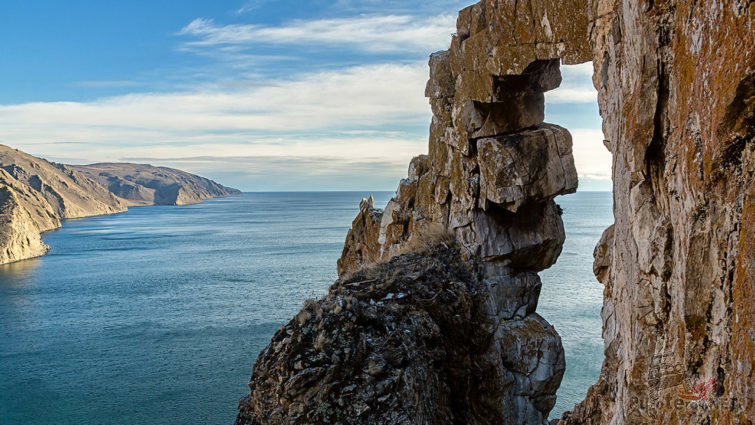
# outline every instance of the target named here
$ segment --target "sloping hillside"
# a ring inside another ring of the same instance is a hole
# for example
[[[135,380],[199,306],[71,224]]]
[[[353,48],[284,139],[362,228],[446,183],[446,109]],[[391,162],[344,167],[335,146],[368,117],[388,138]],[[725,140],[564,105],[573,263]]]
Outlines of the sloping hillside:
[[[44,255],[50,249],[41,241],[41,233],[59,228],[62,220],[123,212],[132,205],[179,205],[197,203],[210,198],[228,196],[241,192],[223,186],[210,180],[178,170],[147,165],[125,164],[99,164],[87,166],[75,166],[53,163],[0,144],[0,264],[12,262]]]

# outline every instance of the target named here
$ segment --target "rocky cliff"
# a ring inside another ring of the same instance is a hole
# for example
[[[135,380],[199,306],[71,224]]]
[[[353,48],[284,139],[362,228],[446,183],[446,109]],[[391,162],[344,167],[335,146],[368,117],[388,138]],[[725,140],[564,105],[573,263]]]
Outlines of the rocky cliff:
[[[563,368],[561,343],[552,328],[535,313],[541,285],[537,273],[555,263],[565,237],[556,196],[577,190],[569,131],[543,121],[543,93],[561,84],[559,65],[592,61],[607,148],[613,153],[615,224],[607,229],[595,251],[594,272],[606,288],[602,315],[606,357],[599,380],[584,401],[562,417],[561,424],[751,424],[755,417],[755,331],[753,324],[755,270],[753,182],[755,88],[751,2],[742,1],[484,0],[461,11],[449,50],[432,54],[427,92],[433,111],[428,154],[414,158],[394,197],[384,209],[376,209],[372,200],[363,200],[337,265],[341,278],[316,308],[316,329],[339,324],[330,301],[355,274],[377,285],[363,288],[365,299],[381,300],[383,280],[372,277],[374,264],[400,275],[413,267],[404,253],[418,250],[425,235],[441,230],[450,234],[476,281],[462,280],[496,307],[485,310],[494,325],[488,329],[470,315],[459,327],[476,326],[489,337],[443,355],[465,365],[470,357],[511,372],[513,364],[530,365],[508,380],[505,373],[482,373],[473,366],[460,378],[476,384],[454,405],[458,393],[452,385],[428,386],[428,394],[404,386],[410,407],[381,403],[381,394],[366,392],[344,398],[344,388],[362,388],[371,370],[363,365],[341,366],[330,376],[328,366],[314,374],[304,362],[297,369],[292,353],[314,357],[331,355],[294,322],[282,329],[254,366],[250,396],[241,400],[239,423],[328,423],[308,398],[336,391],[329,412],[365,405],[367,414],[354,423],[390,423],[394,412],[400,423],[468,423],[545,424]],[[428,356],[423,369],[402,369],[402,382],[442,383],[447,364]],[[415,329],[393,336],[407,342],[405,357],[415,356]],[[423,310],[417,306],[372,321],[377,326]],[[490,393],[484,408],[469,401],[483,397],[474,388]],[[439,284],[452,285],[459,277],[438,275]],[[455,307],[451,302],[433,305],[449,314]],[[455,413],[435,417],[425,410]],[[467,411],[480,409],[474,421]],[[549,367],[538,368],[544,358]]]
[[[41,240],[41,233],[59,228],[62,220],[123,212],[130,205],[179,204],[196,202],[213,197],[230,195],[239,192],[234,189],[226,188],[212,181],[177,170],[129,164],[108,164],[108,169],[127,182],[137,192],[151,195],[136,199],[128,192],[115,190],[118,185],[104,185],[88,175],[95,166],[74,166],[52,163],[0,144],[0,264],[12,262],[44,255],[49,249]]]
[[[544,423],[544,414],[552,405],[564,368],[564,359],[555,330],[533,311],[534,303],[515,313],[514,302],[492,297],[488,285],[449,241],[431,244],[419,253],[407,253],[380,264],[364,268],[338,280],[323,300],[308,303],[296,317],[278,331],[255,365],[251,383],[251,394],[240,401],[236,425],[278,424],[472,424],[508,423]],[[503,314],[521,314],[521,320],[499,322]]]
[[[225,187],[211,180],[179,170],[163,167],[155,167],[150,165],[122,163],[103,163],[81,166],[71,166],[76,170],[97,181],[111,192],[131,205],[183,205],[197,203],[207,199],[241,193],[237,190]]]
[[[591,389],[587,399],[561,422],[565,424],[751,424],[755,419],[755,291],[755,211],[753,181],[755,169],[755,67],[753,29],[754,5],[746,1],[657,1],[617,2],[603,0],[590,2],[592,56],[606,145],[613,154],[614,207],[615,224],[605,232],[596,250],[594,270],[604,286],[603,329],[606,357],[599,382]]]

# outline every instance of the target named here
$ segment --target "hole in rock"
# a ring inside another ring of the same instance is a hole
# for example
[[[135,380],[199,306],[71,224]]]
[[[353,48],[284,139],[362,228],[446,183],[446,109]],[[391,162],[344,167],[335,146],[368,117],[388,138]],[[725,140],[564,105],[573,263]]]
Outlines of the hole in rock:
[[[559,88],[546,93],[545,121],[567,128],[572,135],[575,164],[579,177],[578,193],[557,197],[556,201],[564,210],[562,217],[566,234],[566,240],[556,265],[540,273],[543,284],[537,311],[556,328],[562,339],[566,360],[566,370],[557,395],[557,402],[550,414],[550,419],[560,418],[562,414],[584,399],[589,387],[597,381],[603,359],[602,321],[600,315],[603,302],[603,286],[593,274],[593,250],[605,229],[613,223],[611,183],[611,155],[603,143],[602,122],[598,110],[597,93],[592,84],[593,63],[586,63],[579,65],[561,66],[562,82]]]

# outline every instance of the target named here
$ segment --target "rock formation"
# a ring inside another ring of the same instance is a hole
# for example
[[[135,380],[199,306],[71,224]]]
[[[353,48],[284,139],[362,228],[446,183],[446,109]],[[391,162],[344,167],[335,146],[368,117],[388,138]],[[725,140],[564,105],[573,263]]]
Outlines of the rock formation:
[[[451,248],[450,242],[431,245],[422,253],[409,253],[373,267],[364,268],[336,281],[325,298],[316,302],[310,301],[296,317],[278,331],[255,365],[249,396],[241,399],[236,425],[269,424],[437,424],[543,423],[544,414],[552,405],[564,369],[564,360],[557,334],[534,310],[534,303],[517,313],[519,302],[491,297],[490,284],[481,280],[469,265],[463,262],[457,248]],[[503,312],[522,315],[521,320],[498,323]]]
[[[129,164],[108,164],[108,169],[124,180],[133,179],[134,183],[129,183],[134,193],[147,193],[152,197],[136,198],[126,191],[111,191],[110,185],[103,185],[88,175],[95,166],[74,166],[52,163],[0,144],[0,264],[12,262],[44,255],[50,249],[41,241],[41,233],[59,228],[62,220],[123,212],[129,205],[180,204],[196,202],[213,197],[230,195],[239,192],[234,189],[226,188],[212,181],[177,170]]]
[[[557,334],[535,312],[540,285],[537,272],[554,264],[565,236],[555,196],[576,191],[577,182],[568,130],[543,122],[543,93],[560,85],[559,65],[592,61],[607,147],[613,154],[615,224],[607,229],[595,251],[594,273],[605,286],[603,317],[605,359],[599,381],[590,389],[586,400],[564,415],[561,424],[751,424],[755,417],[755,331],[753,324],[755,273],[754,137],[755,86],[752,2],[713,0],[624,1],[606,0],[484,0],[461,11],[449,50],[432,54],[427,92],[433,111],[428,154],[414,158],[394,197],[382,211],[365,199],[349,233],[337,268],[341,279],[315,308],[318,321],[299,324],[339,323],[328,309],[340,287],[383,261],[400,276],[408,266],[405,254],[421,246],[421,238],[439,228],[451,234],[478,283],[466,280],[496,307],[488,310],[495,325],[487,342],[448,354],[459,360],[483,356],[489,364],[536,364],[539,359],[563,356]],[[309,374],[290,368],[291,353],[323,353],[294,322],[280,332],[255,365],[250,396],[241,400],[239,423],[307,423],[303,418],[323,418],[305,398],[334,388],[336,400],[364,402],[382,412],[357,423],[388,423],[392,413],[409,423],[475,422],[463,413],[474,404],[442,405],[457,392],[447,385],[431,393],[433,411],[454,412],[442,420],[412,412],[425,412],[424,398],[410,398],[411,407],[367,403],[373,393],[339,399],[343,387],[365,388],[363,369]],[[479,376],[473,367],[465,377],[481,378],[479,389],[496,395],[487,407],[498,413],[485,423],[544,424],[563,368],[556,360],[538,376],[550,384],[543,386],[499,379],[501,375]],[[446,364],[429,357],[424,369],[404,369],[416,380],[439,382]],[[382,299],[378,286],[364,289],[366,299]],[[455,276],[436,276],[444,285],[455,281]],[[464,403],[481,396],[471,390]],[[280,392],[291,388],[298,391],[290,397]],[[408,315],[421,309],[416,306],[399,314]]]
[[[614,206],[615,224],[605,232],[596,250],[595,273],[604,285],[603,330],[606,357],[599,382],[591,389],[586,400],[563,418],[562,424],[751,424],[755,419],[755,290],[755,211],[753,181],[755,169],[755,68],[753,30],[754,3],[745,1],[657,1],[617,2],[600,0],[591,2],[593,79],[598,92],[606,144],[613,155]]]

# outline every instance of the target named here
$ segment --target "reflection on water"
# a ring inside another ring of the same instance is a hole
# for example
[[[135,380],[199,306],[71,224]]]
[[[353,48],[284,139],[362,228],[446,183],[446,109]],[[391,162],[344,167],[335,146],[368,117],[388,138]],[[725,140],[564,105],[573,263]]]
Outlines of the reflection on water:
[[[0,265],[0,288],[11,288],[15,286],[27,285],[33,281],[37,269],[40,265],[40,258],[35,258],[8,264]]]

